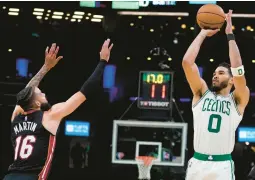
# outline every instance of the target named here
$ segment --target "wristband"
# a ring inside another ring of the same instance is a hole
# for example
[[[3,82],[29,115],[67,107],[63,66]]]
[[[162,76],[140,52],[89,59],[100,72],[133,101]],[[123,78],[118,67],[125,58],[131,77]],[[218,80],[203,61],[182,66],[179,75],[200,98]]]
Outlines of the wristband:
[[[235,40],[235,35],[233,34],[227,34],[227,37],[228,41],[233,40]]]
[[[231,71],[233,76],[238,77],[243,76],[245,74],[244,67],[243,65],[240,66],[236,68],[232,68],[231,66]]]

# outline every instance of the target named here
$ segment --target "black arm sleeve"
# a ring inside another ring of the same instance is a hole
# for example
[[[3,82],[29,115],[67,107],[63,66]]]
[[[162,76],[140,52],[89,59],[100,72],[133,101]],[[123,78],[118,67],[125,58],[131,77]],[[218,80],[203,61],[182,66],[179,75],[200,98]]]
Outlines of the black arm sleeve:
[[[104,60],[100,60],[100,61],[97,66],[93,73],[92,74],[85,82],[82,87],[81,86],[80,92],[84,94],[85,97],[86,95],[86,98],[90,98],[92,95],[95,89],[99,87],[100,85],[100,83],[101,77],[104,71],[104,69],[107,63],[108,62]]]

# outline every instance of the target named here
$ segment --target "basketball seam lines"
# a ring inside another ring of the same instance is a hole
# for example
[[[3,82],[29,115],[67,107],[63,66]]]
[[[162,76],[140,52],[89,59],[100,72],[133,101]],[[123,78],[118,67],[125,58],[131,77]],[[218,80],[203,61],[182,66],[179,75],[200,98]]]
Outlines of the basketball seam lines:
[[[202,21],[198,19],[198,21],[199,21],[205,24],[209,24],[214,25],[223,23],[224,22],[216,23],[209,23]]]
[[[218,14],[211,12],[199,12],[198,14],[205,13],[212,14],[222,17],[225,21],[225,17],[222,16]]]

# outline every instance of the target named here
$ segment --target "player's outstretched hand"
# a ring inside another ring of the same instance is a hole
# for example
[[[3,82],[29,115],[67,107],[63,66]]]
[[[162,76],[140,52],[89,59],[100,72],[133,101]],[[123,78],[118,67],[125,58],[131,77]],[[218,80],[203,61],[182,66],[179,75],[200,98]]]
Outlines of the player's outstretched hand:
[[[225,31],[226,34],[232,34],[233,33],[232,26],[232,14],[233,10],[229,10],[228,14],[226,14],[226,21],[227,23]]]
[[[110,45],[110,46],[109,48],[110,41],[110,39],[106,39],[108,40],[104,41],[104,43],[100,52],[100,59],[102,60],[106,60],[108,62],[110,57],[110,53],[113,46],[113,44]]]
[[[59,47],[55,45],[57,44],[55,43],[53,43],[49,51],[47,46],[47,49],[46,47],[45,54],[45,61],[44,65],[48,68],[50,69],[54,67],[59,61],[60,60],[64,57],[62,56],[57,57],[58,51],[59,51]]]
[[[221,30],[217,29],[213,30],[209,29],[202,29],[200,33],[202,36],[206,37],[210,37],[214,35]]]

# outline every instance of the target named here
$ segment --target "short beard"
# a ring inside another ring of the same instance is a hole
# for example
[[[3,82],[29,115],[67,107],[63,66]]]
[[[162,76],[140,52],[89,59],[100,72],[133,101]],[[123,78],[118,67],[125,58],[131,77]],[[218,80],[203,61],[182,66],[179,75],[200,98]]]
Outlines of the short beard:
[[[223,81],[222,84],[221,82],[219,86],[214,86],[212,84],[210,90],[213,92],[218,92],[227,87],[228,85],[228,81]]]
[[[40,108],[42,111],[46,111],[50,110],[52,106],[51,105],[51,104],[47,102],[48,103],[42,103]]]

